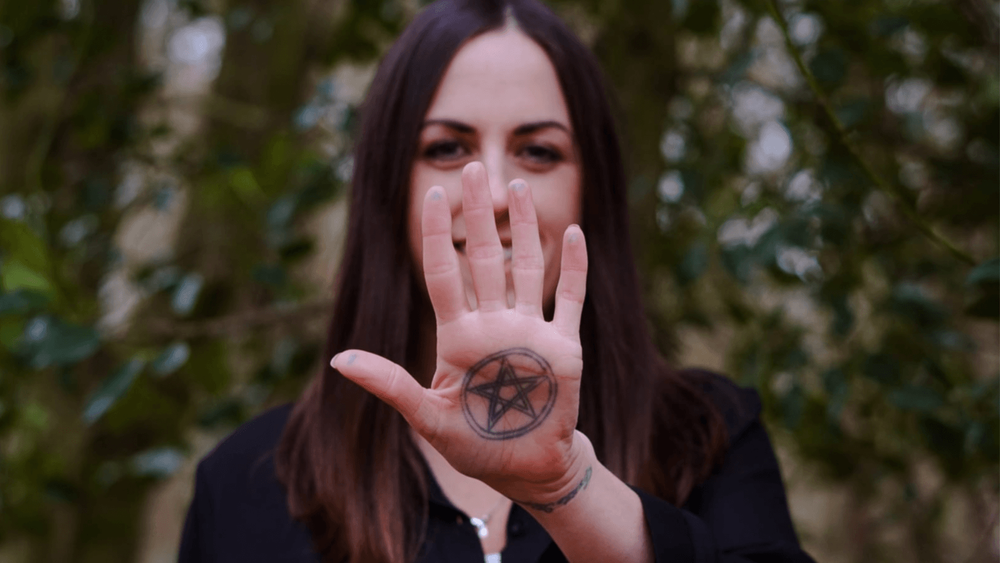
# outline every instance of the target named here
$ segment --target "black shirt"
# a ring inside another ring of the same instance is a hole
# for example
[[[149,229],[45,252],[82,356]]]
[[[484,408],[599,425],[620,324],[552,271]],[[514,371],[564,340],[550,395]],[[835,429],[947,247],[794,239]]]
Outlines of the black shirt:
[[[740,563],[812,563],[812,559],[800,548],[789,516],[783,484],[771,444],[759,419],[761,406],[756,391],[738,388],[723,377],[709,374],[706,390],[725,415],[730,445],[723,464],[710,478],[696,488],[681,509],[638,489],[658,563]],[[292,408],[290,404],[270,410],[245,424],[216,447],[198,466],[194,498],[187,515],[180,552],[180,563],[239,562],[255,561],[319,563],[306,527],[289,516],[283,489],[275,476],[273,453]],[[481,563],[484,559],[480,541],[467,516],[453,506],[430,474],[429,523],[418,563]],[[507,544],[502,552],[503,563],[553,563],[567,561],[544,529],[524,510],[514,504],[507,523]]]

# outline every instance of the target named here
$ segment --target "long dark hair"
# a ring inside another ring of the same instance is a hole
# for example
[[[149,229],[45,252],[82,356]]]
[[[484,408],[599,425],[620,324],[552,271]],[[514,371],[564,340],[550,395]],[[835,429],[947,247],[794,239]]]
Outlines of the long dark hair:
[[[626,201],[626,181],[614,119],[600,69],[591,53],[553,13],[536,0],[439,0],[422,11],[385,55],[372,84],[363,109],[360,133],[356,147],[348,234],[326,346],[326,358],[348,347],[372,351],[410,369],[417,360],[421,321],[429,314],[427,300],[415,278],[406,232],[410,174],[422,121],[452,56],[471,38],[513,22],[546,51],[557,72],[578,144],[582,169],[582,223],[591,264],[581,327],[584,359],[578,427],[592,440],[601,462],[622,479],[679,505],[721,459],[726,441],[723,419],[694,382],[670,369],[655,348],[647,328],[629,237]],[[277,475],[287,490],[290,513],[308,526],[325,561],[404,563],[416,557],[427,516],[426,467],[401,415],[327,366],[310,384],[293,410],[277,450]]]

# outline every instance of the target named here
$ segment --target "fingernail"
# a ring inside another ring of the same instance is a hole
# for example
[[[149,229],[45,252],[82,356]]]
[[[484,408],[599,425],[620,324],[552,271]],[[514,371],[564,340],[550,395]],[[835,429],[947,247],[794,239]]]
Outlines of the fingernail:
[[[515,181],[510,184],[510,188],[515,192],[519,192],[523,191],[526,187],[525,183],[521,181]]]
[[[357,355],[352,353],[348,358],[347,363],[349,366],[353,364],[357,357]]]
[[[336,361],[340,354],[339,353],[334,355],[330,362],[331,367],[335,367]]]
[[[569,235],[568,240],[571,243],[576,243],[578,239],[578,235],[575,231]]]
[[[442,195],[441,190],[434,188],[436,189],[432,189],[430,197],[432,201],[437,201],[442,199]]]

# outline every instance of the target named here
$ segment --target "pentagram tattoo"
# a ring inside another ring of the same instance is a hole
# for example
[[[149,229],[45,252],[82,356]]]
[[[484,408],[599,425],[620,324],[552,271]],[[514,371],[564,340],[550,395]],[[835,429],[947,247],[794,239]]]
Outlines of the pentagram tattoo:
[[[555,401],[557,386],[550,366],[544,358],[526,348],[514,348],[488,356],[469,369],[464,378],[462,398],[463,410],[467,421],[476,433],[485,439],[498,440],[513,439],[529,432],[541,424],[551,411]]]

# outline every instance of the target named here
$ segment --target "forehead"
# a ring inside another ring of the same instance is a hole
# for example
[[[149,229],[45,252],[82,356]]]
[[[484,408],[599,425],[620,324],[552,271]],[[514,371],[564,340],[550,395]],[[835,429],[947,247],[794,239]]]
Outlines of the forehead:
[[[476,36],[459,49],[446,71],[428,111],[427,119],[456,119],[475,125],[483,122],[556,120],[569,127],[569,116],[554,66],[542,48],[522,32],[513,27]]]

